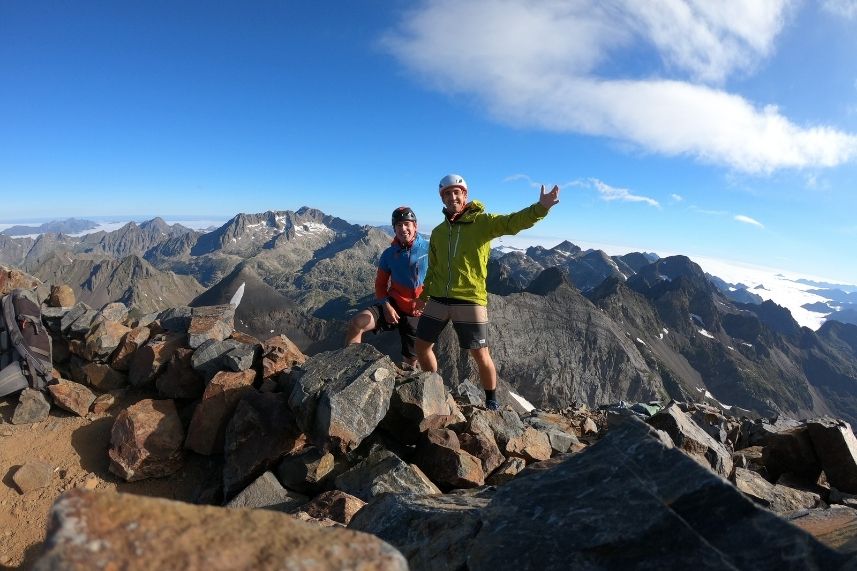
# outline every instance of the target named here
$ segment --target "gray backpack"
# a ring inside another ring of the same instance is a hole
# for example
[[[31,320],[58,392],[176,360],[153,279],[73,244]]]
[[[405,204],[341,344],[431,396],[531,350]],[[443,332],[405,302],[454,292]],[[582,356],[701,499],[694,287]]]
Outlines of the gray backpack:
[[[53,381],[52,366],[52,349],[51,338],[42,321],[40,306],[32,290],[16,289],[0,299],[0,398],[29,387],[42,390]]]

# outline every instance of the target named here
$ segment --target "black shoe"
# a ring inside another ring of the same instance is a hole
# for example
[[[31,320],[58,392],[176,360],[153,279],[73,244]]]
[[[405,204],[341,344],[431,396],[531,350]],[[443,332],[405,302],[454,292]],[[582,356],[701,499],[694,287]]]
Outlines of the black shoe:
[[[500,406],[497,400],[493,399],[487,399],[486,402],[486,407],[488,410],[495,411],[499,410]]]

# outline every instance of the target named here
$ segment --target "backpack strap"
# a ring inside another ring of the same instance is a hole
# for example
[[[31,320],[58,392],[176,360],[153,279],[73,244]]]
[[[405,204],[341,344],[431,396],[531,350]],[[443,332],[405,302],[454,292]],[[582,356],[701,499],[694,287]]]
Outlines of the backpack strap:
[[[24,374],[29,376],[33,387],[41,390],[53,379],[52,368],[45,366],[44,361],[31,351],[25,342],[15,316],[15,310],[12,303],[12,293],[2,298],[2,311],[8,333],[12,346],[19,354],[26,367],[20,367]]]

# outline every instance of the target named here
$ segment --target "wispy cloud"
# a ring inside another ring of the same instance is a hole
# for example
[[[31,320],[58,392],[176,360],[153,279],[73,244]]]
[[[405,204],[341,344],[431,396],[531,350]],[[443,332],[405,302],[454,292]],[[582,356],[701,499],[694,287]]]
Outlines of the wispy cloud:
[[[671,199],[675,202],[681,202],[685,199],[682,196],[674,193],[672,194],[671,195]]]
[[[857,158],[857,136],[825,125],[802,126],[788,119],[776,105],[758,105],[720,87],[729,76],[750,73],[774,51],[776,38],[792,14],[793,0],[700,2],[691,0],[652,3],[621,0],[606,3],[595,0],[568,2],[537,0],[427,0],[408,13],[396,30],[384,37],[383,45],[430,86],[443,92],[471,94],[478,98],[498,121],[515,125],[612,138],[650,152],[671,156],[692,156],[697,160],[751,173],[768,173],[782,168],[831,167]],[[598,73],[630,54],[649,49],[657,51],[663,66],[638,71],[636,76],[610,77]],[[465,30],[450,41],[450,30]]]
[[[823,0],[821,3],[822,8],[835,16],[842,17],[850,20],[853,19],[857,19],[857,0]]]
[[[657,208],[661,207],[659,203],[654,199],[644,196],[632,194],[628,189],[611,186],[598,179],[592,178],[588,179],[574,181],[562,186],[578,186],[593,189],[599,193],[601,200],[608,201],[635,202],[641,202]]]
[[[700,208],[694,205],[689,206],[689,210],[702,214],[714,216],[729,216],[729,211],[706,209]]]
[[[764,228],[764,225],[758,221],[748,216],[742,215],[736,215],[733,220],[761,228]]]

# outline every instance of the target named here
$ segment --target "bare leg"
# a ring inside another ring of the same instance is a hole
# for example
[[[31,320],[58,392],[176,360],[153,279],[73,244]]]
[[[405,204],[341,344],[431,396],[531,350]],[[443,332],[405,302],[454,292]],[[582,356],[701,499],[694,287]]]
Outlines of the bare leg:
[[[372,313],[367,310],[363,310],[354,316],[349,322],[345,339],[345,345],[356,343],[361,343],[363,333],[373,330],[375,327],[375,319]]]
[[[497,378],[496,369],[487,347],[469,350],[470,354],[476,362],[479,370],[480,379],[483,389],[490,390],[495,390],[497,385]]]
[[[432,349],[434,344],[417,338],[415,344],[415,350],[421,369],[428,372],[437,372],[438,367],[436,358]]]

